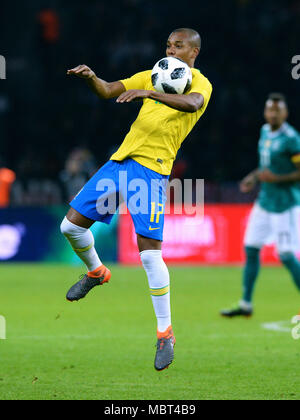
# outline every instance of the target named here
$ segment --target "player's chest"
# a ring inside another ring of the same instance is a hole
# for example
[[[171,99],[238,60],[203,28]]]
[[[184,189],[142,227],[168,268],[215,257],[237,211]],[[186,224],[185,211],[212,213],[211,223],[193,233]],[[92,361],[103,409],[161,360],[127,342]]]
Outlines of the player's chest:
[[[289,161],[289,157],[285,142],[281,137],[271,139],[271,138],[266,137],[259,140],[259,152],[261,164],[265,166],[269,166],[270,164],[283,163],[286,161]]]

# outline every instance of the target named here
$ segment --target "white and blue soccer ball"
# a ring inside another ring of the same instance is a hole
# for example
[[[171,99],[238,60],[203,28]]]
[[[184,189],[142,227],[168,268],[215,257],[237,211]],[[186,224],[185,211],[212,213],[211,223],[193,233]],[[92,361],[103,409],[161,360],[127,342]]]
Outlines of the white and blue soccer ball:
[[[183,61],[177,58],[173,57],[167,57],[158,61],[153,68],[152,73],[152,84],[155,90],[161,93],[178,94],[184,94],[190,89],[192,81],[192,73],[190,67]]]

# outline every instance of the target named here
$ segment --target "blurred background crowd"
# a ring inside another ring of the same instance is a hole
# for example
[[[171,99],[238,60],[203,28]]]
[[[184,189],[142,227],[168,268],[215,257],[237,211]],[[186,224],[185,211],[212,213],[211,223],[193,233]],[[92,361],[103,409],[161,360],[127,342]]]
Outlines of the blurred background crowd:
[[[156,61],[164,56],[167,37],[176,27],[190,27],[199,31],[203,43],[197,66],[212,83],[214,88],[212,99],[206,113],[184,143],[174,167],[173,176],[181,178],[205,178],[205,202],[243,202],[253,200],[255,194],[241,195],[237,182],[257,165],[257,144],[260,128],[263,123],[263,109],[266,96],[272,91],[280,91],[286,95],[290,109],[290,122],[299,129],[298,112],[300,82],[292,79],[292,56],[300,54],[299,39],[300,0],[244,0],[180,1],[116,0],[112,2],[97,0],[31,0],[27,2],[2,2],[0,6],[0,54],[7,59],[7,80],[0,80],[0,170],[0,194],[3,206],[8,205],[7,190],[12,186],[10,198],[12,206],[63,204],[68,201],[97,169],[106,162],[124,138],[139,109],[139,104],[119,105],[114,100],[102,101],[90,92],[84,81],[66,76],[66,70],[82,63],[89,65],[103,80],[112,81],[127,77],[139,71],[152,68]]]

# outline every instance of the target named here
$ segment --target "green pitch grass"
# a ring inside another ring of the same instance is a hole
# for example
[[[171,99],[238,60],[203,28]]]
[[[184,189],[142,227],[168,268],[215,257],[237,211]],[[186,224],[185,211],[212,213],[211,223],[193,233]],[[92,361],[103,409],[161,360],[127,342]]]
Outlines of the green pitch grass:
[[[65,266],[37,265],[0,265],[0,314],[5,316],[7,323],[7,340],[0,340],[0,399],[98,399],[102,400],[123,399],[153,400],[216,399],[300,399],[300,378],[299,374],[300,342],[292,339],[290,320],[300,311],[300,298],[284,268],[263,268],[257,288],[255,317],[250,320],[243,319],[227,320],[217,315],[220,309],[238,300],[240,296],[240,280],[241,268],[171,268],[173,325],[177,340],[174,363],[168,370],[158,373],[153,368],[156,337],[156,326],[145,274],[141,268],[111,267],[112,277],[110,284],[94,289],[88,297],[78,303],[68,303],[65,299],[66,290],[76,281],[82,270]],[[263,329],[262,324],[282,321],[282,332]]]

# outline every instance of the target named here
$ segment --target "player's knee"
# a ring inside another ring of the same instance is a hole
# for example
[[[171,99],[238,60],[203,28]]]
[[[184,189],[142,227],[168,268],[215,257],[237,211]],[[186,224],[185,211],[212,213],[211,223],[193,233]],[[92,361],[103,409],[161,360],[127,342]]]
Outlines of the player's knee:
[[[67,236],[69,229],[69,228],[66,217],[65,217],[62,222],[60,226],[60,229],[61,233],[65,236]]]
[[[140,256],[142,263],[144,267],[147,266],[151,265],[151,264],[153,261],[153,256],[151,252],[150,254],[147,250],[140,252]]]
[[[142,263],[145,268],[163,261],[162,256],[162,251],[160,250],[146,250],[141,252],[140,251],[140,256]]]
[[[260,249],[258,248],[253,247],[249,246],[245,246],[245,251],[247,259],[258,259],[259,257]]]
[[[62,222],[60,226],[61,233],[65,236],[68,237],[73,235],[77,233],[77,226],[76,226],[72,223],[65,217]]]

